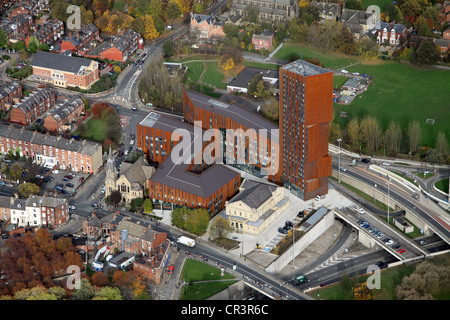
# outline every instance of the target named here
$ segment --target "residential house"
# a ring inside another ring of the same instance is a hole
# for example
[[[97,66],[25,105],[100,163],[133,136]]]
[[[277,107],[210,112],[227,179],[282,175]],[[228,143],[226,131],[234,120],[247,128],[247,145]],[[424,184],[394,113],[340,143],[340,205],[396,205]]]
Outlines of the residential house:
[[[70,220],[70,213],[68,199],[66,198],[43,196],[40,202],[41,218],[41,225],[51,227],[59,226]]]
[[[123,62],[127,60],[139,49],[143,49],[143,44],[144,44],[142,36],[138,33],[132,30],[128,30],[114,37],[109,41],[105,41],[94,50],[89,52],[89,56],[94,56],[98,57],[102,59],[107,59],[113,61],[118,61]]]
[[[315,0],[310,2],[310,6],[314,6],[318,7],[319,11],[319,16],[322,22],[325,21],[329,20],[334,21],[338,21],[342,12],[341,7],[338,3],[336,3],[325,1],[319,1]]]
[[[450,39],[445,39],[441,38],[443,39],[434,39],[434,43],[439,47],[441,53],[441,57],[443,57],[450,49]]]
[[[379,27],[380,23],[379,17],[373,12],[361,11],[360,10],[344,9],[340,17],[340,21],[342,22],[344,27],[348,28],[355,38],[355,40],[359,40],[362,36],[370,31],[375,29]]]
[[[81,96],[73,96],[68,99],[66,99],[63,103],[58,105],[51,110],[44,119],[44,127],[47,131],[58,132],[64,132],[73,128],[72,123],[77,121],[81,115],[85,112],[85,104]]]
[[[380,26],[377,30],[377,40],[378,44],[383,45],[387,44],[391,46],[401,46],[406,43],[408,33],[405,25],[401,24],[397,24],[382,22],[380,22]]]
[[[289,204],[289,199],[284,196],[284,188],[273,184],[258,182],[246,179],[239,188],[240,192],[230,200],[226,202],[226,209],[221,214],[230,224],[233,230],[237,232],[258,235],[270,225],[282,214]]]
[[[259,8],[259,21],[272,23],[285,22],[289,21],[298,16],[299,10],[298,1],[294,0],[279,0],[275,1],[271,0],[235,0],[232,5],[230,11],[235,14],[238,14],[243,17],[247,17],[247,9],[249,5],[253,5]]]
[[[444,30],[443,35],[443,39],[450,40],[450,26]]]
[[[33,24],[33,20],[32,16],[25,14],[19,14],[9,18],[3,19],[0,23],[0,29],[3,29],[7,36],[7,40],[14,42],[16,41],[25,40],[29,34],[29,30]]]
[[[269,51],[272,47],[273,42],[274,38],[274,34],[272,31],[268,30],[264,30],[261,34],[255,35],[257,34],[253,34],[252,39],[252,43],[255,49],[258,50],[264,49]]]
[[[52,168],[56,166],[64,170],[70,170],[76,172],[94,173],[103,165],[102,150],[101,144],[91,142],[86,140],[80,141],[66,139],[36,132],[25,130],[25,127],[18,129],[11,126],[0,126],[0,152],[4,154],[9,152],[9,150],[20,150],[20,156],[31,157],[33,163]]]
[[[22,97],[22,87],[19,83],[15,82],[9,83],[4,82],[0,84],[0,110],[8,111],[12,105],[18,102]]]
[[[44,22],[35,24],[31,27],[32,33],[24,40],[27,47],[31,37],[35,37],[38,41],[39,45],[45,43],[49,45],[58,40],[61,39],[64,34],[64,23],[60,21],[56,19],[54,20],[47,20]]]
[[[10,116],[9,121],[15,123],[23,125],[29,125],[34,121],[40,116],[44,114],[55,104],[56,96],[52,89],[46,88],[39,88],[32,93],[10,108]]]
[[[94,24],[90,23],[91,24],[83,25],[81,29],[77,30],[68,30],[66,36],[62,40],[59,50],[60,52],[64,52],[69,50],[78,55],[83,56],[95,48],[98,44],[102,42],[100,35],[99,29]]]
[[[99,73],[98,62],[89,59],[74,57],[58,54],[38,51],[34,57],[31,63],[33,70],[32,80],[45,84],[51,84],[60,87],[78,87],[86,90],[90,88],[95,82],[99,80]]]
[[[445,1],[440,5],[441,7],[441,14],[440,14],[444,22],[450,22],[450,1]]]
[[[219,37],[226,37],[223,29],[225,22],[218,21],[214,16],[215,15],[211,15],[195,14],[191,13],[190,30],[191,33],[197,33],[197,36],[201,39],[209,39]]]
[[[30,5],[20,2],[22,3],[17,3],[12,6],[11,7],[8,11],[8,17],[14,17],[21,14],[30,15],[31,15],[31,10]]]
[[[9,196],[0,195],[0,221],[5,221],[5,222],[9,221],[11,217],[10,216],[11,197]]]
[[[11,218],[11,223],[19,227],[38,227],[45,226],[49,227],[59,226],[68,221],[70,217],[68,206],[68,198],[60,198],[44,196],[31,195],[29,198],[23,199],[16,197],[18,196],[12,197],[10,199],[9,209]]]

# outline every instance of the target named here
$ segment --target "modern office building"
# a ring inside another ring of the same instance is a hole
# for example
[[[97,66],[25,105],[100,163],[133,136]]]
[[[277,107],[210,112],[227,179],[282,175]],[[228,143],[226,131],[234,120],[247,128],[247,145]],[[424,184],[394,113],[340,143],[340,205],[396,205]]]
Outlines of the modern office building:
[[[308,200],[318,195],[326,194],[328,190],[328,178],[331,174],[331,157],[328,153],[328,135],[329,123],[332,119],[332,112],[333,72],[301,60],[297,60],[280,68],[279,122],[280,138],[280,168],[283,175],[284,186],[301,199]]]

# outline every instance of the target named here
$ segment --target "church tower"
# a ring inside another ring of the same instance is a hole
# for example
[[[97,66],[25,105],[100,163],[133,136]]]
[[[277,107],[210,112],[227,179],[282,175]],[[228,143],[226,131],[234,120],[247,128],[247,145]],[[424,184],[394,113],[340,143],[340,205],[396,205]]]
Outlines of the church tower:
[[[105,197],[108,197],[111,193],[112,191],[116,190],[116,184],[117,176],[115,164],[115,160],[112,153],[111,147],[110,147],[106,164],[105,171],[106,176],[105,177]]]

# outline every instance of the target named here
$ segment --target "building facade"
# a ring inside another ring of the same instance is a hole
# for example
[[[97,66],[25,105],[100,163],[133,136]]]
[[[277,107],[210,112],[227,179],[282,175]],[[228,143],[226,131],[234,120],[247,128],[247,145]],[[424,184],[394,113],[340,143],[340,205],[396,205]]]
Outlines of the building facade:
[[[102,152],[102,145],[84,140],[82,141],[70,140],[36,132],[29,131],[24,128],[20,129],[15,128],[11,126],[0,126],[0,152],[4,154],[11,150],[14,152],[19,150],[20,156],[30,157],[34,163],[51,168],[57,167],[64,170],[68,170],[76,172],[92,173],[97,172],[99,168],[103,165]]]
[[[298,16],[299,10],[298,1],[292,0],[280,0],[276,1],[268,0],[235,0],[231,8],[231,12],[241,15],[243,17],[247,17],[247,9],[250,4],[258,8],[259,14],[259,22],[267,22],[272,23],[285,22],[289,21]]]
[[[380,22],[380,27],[377,31],[377,40],[378,44],[383,45],[386,43],[391,46],[400,46],[406,43],[407,37],[407,29],[405,25],[399,24]]]
[[[50,84],[59,87],[78,87],[86,90],[90,88],[95,82],[99,80],[99,70],[97,61],[81,58],[68,56],[64,55],[38,51],[32,61],[33,73],[31,79],[43,84]]]
[[[284,186],[301,199],[308,200],[318,195],[326,194],[328,190],[328,178],[331,174],[331,157],[328,153],[328,126],[332,118],[333,73],[327,70],[299,59],[280,68],[280,96],[279,101],[280,147],[281,153],[280,166],[283,176]]]
[[[226,37],[224,32],[223,27],[225,23],[219,21],[212,15],[195,14],[191,13],[190,30],[191,33],[197,33],[198,37],[202,39],[209,39],[217,37]]]
[[[7,111],[9,110],[11,106],[18,102],[19,102],[22,97],[22,87],[18,82],[8,83],[5,82],[0,84],[0,110]]]
[[[272,47],[274,38],[274,33],[268,30],[264,30],[262,33],[257,35],[255,33],[252,37],[252,43],[255,49],[258,50],[264,49],[269,51]]]
[[[72,123],[77,121],[85,111],[85,104],[81,96],[73,96],[68,99],[66,99],[63,103],[56,106],[52,109],[50,111],[44,119],[44,127],[47,131],[54,132],[64,132],[73,128]]]
[[[15,123],[22,125],[29,125],[34,121],[40,116],[44,114],[54,106],[56,100],[56,96],[54,92],[49,88],[39,88],[10,108],[10,117],[9,121]]]

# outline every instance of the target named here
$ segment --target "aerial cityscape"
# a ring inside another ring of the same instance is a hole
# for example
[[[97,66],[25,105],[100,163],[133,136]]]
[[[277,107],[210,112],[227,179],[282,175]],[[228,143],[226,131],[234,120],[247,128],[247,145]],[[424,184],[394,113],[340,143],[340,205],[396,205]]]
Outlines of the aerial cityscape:
[[[173,315],[231,316],[276,314],[270,307],[298,300],[450,300],[450,1],[438,0],[60,0],[1,0],[0,48],[0,300],[145,300],[177,304]],[[229,302],[214,306],[211,301]]]

